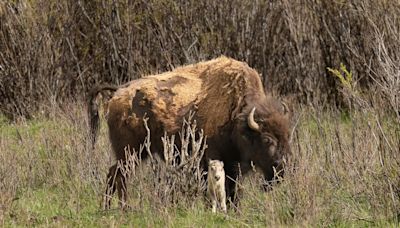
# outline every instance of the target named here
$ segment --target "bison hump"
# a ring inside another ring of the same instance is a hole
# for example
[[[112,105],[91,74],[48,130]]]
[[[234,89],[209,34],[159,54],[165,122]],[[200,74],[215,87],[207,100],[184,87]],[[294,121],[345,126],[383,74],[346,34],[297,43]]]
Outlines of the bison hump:
[[[119,89],[109,103],[109,116],[112,117],[123,124],[128,119],[137,121],[139,123],[138,119],[142,119],[146,115],[151,118],[160,123],[166,131],[170,132],[178,130],[181,126],[181,122],[184,115],[192,109],[196,105],[202,85],[201,79],[189,72],[175,72],[173,71],[132,81],[127,87]],[[130,123],[130,127],[135,127],[135,123]]]
[[[129,117],[133,116],[129,119],[135,120],[143,118],[145,114],[159,122],[162,127],[169,132],[175,131],[181,127],[181,122],[184,116],[191,110],[196,111],[196,117],[199,121],[199,127],[203,128],[207,135],[212,135],[216,133],[220,127],[224,126],[233,119],[241,110],[244,104],[245,96],[250,97],[265,96],[259,74],[245,63],[226,57],[222,57],[212,60],[198,63],[177,68],[173,71],[155,75],[148,76],[140,79],[131,81],[128,85],[118,90],[110,101],[110,107],[118,107],[113,109],[109,107],[109,116],[122,123]],[[135,126],[132,122],[130,125]]]

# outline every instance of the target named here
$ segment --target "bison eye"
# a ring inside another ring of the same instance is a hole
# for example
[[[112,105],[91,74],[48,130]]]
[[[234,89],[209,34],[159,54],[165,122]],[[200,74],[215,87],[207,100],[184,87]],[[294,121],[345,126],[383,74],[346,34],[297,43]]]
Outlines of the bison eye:
[[[274,137],[267,135],[265,135],[263,139],[266,143],[276,146],[277,145],[277,141]]]

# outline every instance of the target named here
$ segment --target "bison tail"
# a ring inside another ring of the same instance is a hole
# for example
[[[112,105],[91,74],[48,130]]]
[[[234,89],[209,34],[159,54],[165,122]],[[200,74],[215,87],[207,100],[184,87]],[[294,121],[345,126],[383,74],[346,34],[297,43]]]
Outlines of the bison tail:
[[[88,98],[88,116],[90,131],[90,135],[91,145],[92,149],[94,149],[99,129],[99,105],[97,99],[98,94],[105,90],[108,90],[114,92],[119,88],[116,86],[105,84],[107,85],[98,85],[93,88],[89,91]]]

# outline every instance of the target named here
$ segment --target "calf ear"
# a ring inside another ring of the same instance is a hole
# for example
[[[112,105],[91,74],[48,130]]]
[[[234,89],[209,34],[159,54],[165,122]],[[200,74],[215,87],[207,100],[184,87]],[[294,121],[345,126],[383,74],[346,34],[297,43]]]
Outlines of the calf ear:
[[[224,167],[224,163],[225,162],[221,161],[222,167]]]

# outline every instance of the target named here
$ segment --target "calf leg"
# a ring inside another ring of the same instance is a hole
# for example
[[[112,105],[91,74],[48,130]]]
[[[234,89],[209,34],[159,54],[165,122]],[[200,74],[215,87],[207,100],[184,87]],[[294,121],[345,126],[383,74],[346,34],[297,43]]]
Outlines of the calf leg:
[[[225,191],[223,191],[221,192],[220,201],[221,208],[225,213],[227,212],[226,201],[226,195]]]
[[[214,185],[213,187],[211,183],[209,182],[212,180],[208,180],[207,191],[207,195],[211,201],[212,208],[212,212],[215,213],[216,213],[217,203],[215,192]]]
[[[212,198],[212,212],[215,213],[216,213],[217,205],[217,201],[215,196],[213,197]]]

